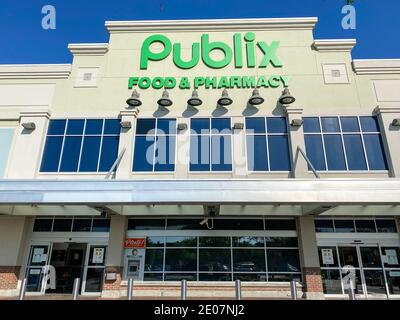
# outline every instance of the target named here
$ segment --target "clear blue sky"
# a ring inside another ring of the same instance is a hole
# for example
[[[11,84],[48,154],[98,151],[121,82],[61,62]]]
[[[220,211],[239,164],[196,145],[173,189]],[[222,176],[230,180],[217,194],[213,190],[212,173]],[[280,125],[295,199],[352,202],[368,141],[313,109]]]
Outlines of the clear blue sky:
[[[341,9],[346,0],[206,0],[90,0],[0,0],[0,64],[39,63],[69,63],[72,57],[67,49],[67,43],[86,42],[108,42],[108,34],[104,27],[104,21],[109,20],[187,19],[273,17],[306,17],[317,16],[319,20],[315,32],[315,38],[357,38],[358,44],[353,52],[353,58],[400,58],[400,0],[354,0],[357,11],[357,30],[343,30],[341,26]],[[42,7],[48,4],[55,6],[57,11],[57,30],[45,30],[41,29]]]

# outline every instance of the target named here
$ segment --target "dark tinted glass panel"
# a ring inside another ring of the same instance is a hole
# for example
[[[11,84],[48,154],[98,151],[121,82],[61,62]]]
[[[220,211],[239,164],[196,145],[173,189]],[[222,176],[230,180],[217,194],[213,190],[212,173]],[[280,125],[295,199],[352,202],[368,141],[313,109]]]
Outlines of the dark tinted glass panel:
[[[388,167],[384,151],[382,139],[380,135],[369,134],[364,136],[364,142],[365,146],[370,170],[387,170]]]
[[[319,133],[321,132],[320,127],[319,118],[314,117],[312,118],[303,118],[303,129],[305,133]]]
[[[51,120],[49,124],[48,133],[48,135],[64,135],[66,123],[66,120]]]
[[[93,221],[92,232],[109,232],[110,228],[110,219],[94,219]]]
[[[88,119],[86,122],[85,134],[88,135],[102,135],[103,125],[104,120],[96,119]]]
[[[83,120],[68,120],[67,129],[67,135],[82,135],[83,133],[85,121]]]
[[[360,135],[344,135],[344,140],[348,165],[348,170],[367,170],[367,167],[364,155],[363,147]]]
[[[398,271],[386,271],[386,276],[388,285],[389,293],[395,295],[400,295],[400,272]]]
[[[379,127],[378,121],[376,117],[370,117],[365,116],[361,117],[360,116],[360,121],[362,130],[365,132],[380,132]]]
[[[69,232],[71,231],[72,223],[72,219],[55,219],[54,221],[53,228],[53,232]]]
[[[399,268],[400,266],[400,248],[398,247],[383,247],[381,248],[382,252],[382,259],[386,268]],[[400,273],[399,271],[399,275],[400,277]]]
[[[175,152],[176,140],[175,136],[158,136],[156,141],[155,160],[155,165],[154,170],[159,172],[163,172],[174,171],[175,167]]]
[[[334,232],[333,221],[331,220],[315,220],[314,222],[315,224],[316,232]]]
[[[165,241],[165,237],[147,237],[146,242],[146,246],[149,247],[164,247]]]
[[[293,219],[266,219],[265,222],[266,226],[266,230],[278,230],[276,231],[285,230],[291,230],[295,231],[296,229],[296,221]]]
[[[231,140],[231,136],[225,135],[219,136],[211,136],[211,167],[212,171],[232,171],[232,153]]]
[[[377,219],[376,222],[378,232],[391,233],[396,233],[397,231],[396,224],[395,220],[391,219]]]
[[[267,281],[267,277],[265,273],[234,273],[233,278],[233,280],[239,280],[247,282],[250,282]]]
[[[321,273],[323,285],[323,289],[325,294],[342,294],[342,287],[340,275],[340,271],[338,270],[321,270]]]
[[[190,141],[190,171],[210,171],[210,136],[191,136]]]
[[[33,230],[35,232],[51,232],[52,227],[53,219],[35,219]]]
[[[208,118],[200,118],[196,119],[191,119],[191,133],[194,134],[209,134],[210,132],[210,119]]]
[[[341,117],[340,119],[342,131],[345,132],[358,132],[360,131],[357,117]]]
[[[265,123],[265,118],[247,118],[245,119],[246,127],[246,133],[252,134],[255,133],[264,133],[266,132]]]
[[[167,230],[198,230],[202,229],[200,223],[203,219],[172,219],[168,218],[167,221]]]
[[[69,136],[65,138],[62,159],[61,161],[60,172],[76,172],[78,168],[78,165],[81,147],[82,137],[74,136]]]
[[[165,219],[129,219],[128,222],[128,230],[165,230]]]
[[[364,276],[368,294],[386,294],[385,282],[383,274],[384,273],[380,270],[364,270]]]
[[[80,166],[80,172],[93,172],[97,171],[97,169],[99,154],[100,147],[101,137],[86,136],[84,139],[81,157]]]
[[[264,238],[262,237],[244,236],[246,237],[233,237],[232,240],[232,245],[235,247],[264,247]]]
[[[216,133],[229,134],[231,133],[231,123],[230,118],[212,118],[211,121],[211,127],[212,133]]]
[[[267,251],[268,271],[273,272],[299,272],[300,270],[299,254],[297,249],[269,249]]]
[[[267,248],[268,247],[297,247],[298,245],[297,238],[295,237],[266,237],[265,239]]]
[[[342,220],[336,219],[338,220],[334,220],[335,226],[335,232],[355,232],[353,220]]]
[[[360,250],[363,267],[367,268],[371,267],[372,268],[380,268],[381,266],[381,261],[380,257],[379,248],[377,247],[360,247]]]
[[[273,118],[267,118],[267,132],[270,133],[287,133],[287,125],[286,118],[280,117],[277,117]]]
[[[196,281],[197,279],[197,274],[195,273],[166,273],[165,276],[165,281],[179,281],[183,280],[192,281]]]
[[[230,237],[199,237],[199,246],[202,247],[227,247],[231,245]]]
[[[45,146],[43,156],[41,167],[41,172],[57,172],[60,159],[61,150],[62,148],[63,138],[61,137],[47,137]]]
[[[144,273],[144,281],[162,281],[163,279],[163,273],[146,273],[148,272]]]
[[[86,282],[85,291],[88,292],[100,292],[102,291],[102,287],[104,276],[104,268],[88,268],[87,271]]]
[[[262,219],[214,219],[214,229],[219,230],[264,230],[263,221]]]
[[[165,271],[197,271],[197,249],[167,249],[165,259]]]
[[[318,250],[319,255],[319,259],[321,267],[338,267],[338,263],[336,247],[319,247]]]
[[[89,232],[91,231],[92,219],[74,219],[72,232]]]
[[[116,160],[118,156],[119,138],[119,136],[114,137],[112,136],[106,136],[108,137],[103,137],[102,148],[100,159],[99,171],[102,172],[107,172],[109,171]]]
[[[233,249],[233,270],[237,272],[250,272],[265,271],[266,266],[265,263],[265,249]]]
[[[374,220],[355,220],[356,230],[356,232],[366,232],[364,233],[372,232],[376,232]]]
[[[159,135],[172,134],[176,134],[176,120],[174,119],[158,119],[157,128],[157,134]]]
[[[354,267],[358,267],[359,266],[357,254],[356,247],[339,247],[338,250],[339,250],[339,254],[340,262],[341,266],[350,265]]]
[[[120,133],[120,120],[118,119],[107,119],[105,120],[104,129],[104,134],[115,135],[119,135]]]
[[[325,132],[340,132],[340,128],[338,118],[336,117],[323,117],[322,119],[321,117],[322,131]]]
[[[269,151],[270,167],[270,171],[290,171],[291,165],[289,150],[288,140],[288,136],[268,136]]]
[[[247,153],[248,171],[267,171],[268,169],[267,150],[266,137],[263,135],[259,136],[246,136],[247,146]]]
[[[199,249],[199,271],[225,272],[231,271],[231,249]]]
[[[153,163],[154,145],[154,141],[155,141],[154,137],[136,136],[135,141],[135,145],[133,165],[133,171],[140,172],[153,171]]]
[[[197,245],[197,237],[185,236],[179,236],[177,237],[166,237],[165,239],[167,248],[168,247],[196,247]]]
[[[142,135],[150,134],[154,135],[155,133],[155,131],[156,119],[138,119],[137,121],[136,134],[144,134]]]
[[[164,251],[163,249],[150,249],[146,250],[145,264],[145,267],[144,272],[151,271],[153,272],[158,271],[163,271],[163,267]]]
[[[339,135],[324,135],[324,140],[327,162],[328,166],[328,170],[346,170],[345,158],[343,150],[341,136]]]
[[[305,135],[305,139],[306,153],[312,164],[316,170],[326,170],[324,154],[323,148],[322,139],[320,135]]]
[[[199,276],[199,281],[232,281],[232,277],[231,273],[213,273],[207,272],[209,273],[200,273]]]

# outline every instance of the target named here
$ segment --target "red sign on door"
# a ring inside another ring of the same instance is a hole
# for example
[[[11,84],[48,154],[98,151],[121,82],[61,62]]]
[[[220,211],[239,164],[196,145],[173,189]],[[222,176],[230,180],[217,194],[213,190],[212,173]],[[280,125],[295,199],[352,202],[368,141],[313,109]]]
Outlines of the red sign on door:
[[[124,248],[128,248],[132,249],[133,248],[142,249],[146,248],[146,238],[126,238],[124,242]]]

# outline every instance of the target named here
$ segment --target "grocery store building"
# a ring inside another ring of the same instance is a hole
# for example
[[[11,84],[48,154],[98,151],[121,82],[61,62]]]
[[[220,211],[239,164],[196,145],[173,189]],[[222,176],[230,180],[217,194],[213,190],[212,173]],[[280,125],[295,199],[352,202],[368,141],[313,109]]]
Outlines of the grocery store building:
[[[289,297],[291,280],[297,280],[299,293],[309,300],[345,296],[344,279],[349,265],[355,269],[357,298],[400,298],[400,60],[353,60],[351,53],[356,41],[352,39],[313,39],[316,18],[265,19],[146,21],[105,22],[110,36],[108,43],[69,44],[68,48],[73,56],[72,64],[44,65],[0,65],[0,296],[17,296],[23,279],[27,279],[28,295],[71,294],[75,277],[81,279],[80,295],[119,298],[126,295],[127,279],[134,278],[134,295],[144,297],[179,297],[179,280],[188,279],[188,297],[234,297],[234,280],[241,279],[243,298]],[[55,286],[48,284],[49,265],[55,268]]]

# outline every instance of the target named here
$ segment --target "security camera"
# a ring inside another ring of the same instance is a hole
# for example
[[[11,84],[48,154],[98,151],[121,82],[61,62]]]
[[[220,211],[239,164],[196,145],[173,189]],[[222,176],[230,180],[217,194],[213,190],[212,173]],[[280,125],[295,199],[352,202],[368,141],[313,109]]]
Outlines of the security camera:
[[[200,223],[200,225],[203,225],[207,223],[208,222],[208,218],[203,219]]]

